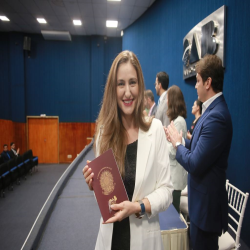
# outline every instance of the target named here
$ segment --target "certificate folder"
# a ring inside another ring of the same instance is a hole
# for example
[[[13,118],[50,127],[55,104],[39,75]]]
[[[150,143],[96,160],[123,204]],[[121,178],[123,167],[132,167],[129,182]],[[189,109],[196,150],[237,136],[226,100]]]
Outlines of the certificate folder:
[[[104,221],[106,221],[116,213],[117,211],[112,210],[110,206],[113,204],[118,204],[128,199],[124,184],[121,177],[116,161],[113,154],[112,149],[110,149],[89,163],[88,164],[94,174],[93,181],[93,187],[99,208]]]

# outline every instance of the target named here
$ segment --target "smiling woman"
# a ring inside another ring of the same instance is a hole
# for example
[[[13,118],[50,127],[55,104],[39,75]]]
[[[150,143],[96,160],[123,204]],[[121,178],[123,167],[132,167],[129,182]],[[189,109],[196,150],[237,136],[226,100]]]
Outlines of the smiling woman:
[[[133,119],[133,115],[136,103],[137,103],[138,91],[139,93],[138,85],[137,74],[135,69],[131,63],[127,62],[128,63],[121,64],[119,68],[118,67],[117,78],[117,97],[118,105],[120,109],[122,118],[125,122],[126,119]]]
[[[100,228],[95,249],[116,250],[124,250],[135,249],[137,250],[148,249],[163,250],[163,246],[161,236],[159,222],[158,213],[167,209],[172,201],[172,184],[170,180],[170,170],[167,143],[162,125],[160,121],[156,119],[152,119],[146,120],[143,114],[144,104],[144,82],[141,67],[135,54],[129,51],[123,51],[114,60],[110,70],[105,89],[103,100],[102,107],[97,120],[97,128],[95,138],[95,149],[97,157],[112,147],[113,152],[127,192],[129,200],[118,204],[111,205],[111,208],[116,212],[114,216],[104,222],[101,217]],[[95,174],[87,165],[83,168],[83,173],[90,190],[93,190],[92,181]]]

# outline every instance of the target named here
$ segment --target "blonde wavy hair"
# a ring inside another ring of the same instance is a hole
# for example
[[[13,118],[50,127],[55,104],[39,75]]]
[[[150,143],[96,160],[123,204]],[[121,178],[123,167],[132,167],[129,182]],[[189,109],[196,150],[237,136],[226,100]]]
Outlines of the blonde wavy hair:
[[[126,176],[125,175],[125,157],[128,140],[126,131],[122,123],[120,111],[117,100],[117,72],[120,65],[124,63],[130,62],[134,67],[137,73],[138,85],[139,92],[133,115],[134,115],[135,125],[144,131],[148,131],[152,121],[151,119],[146,121],[143,114],[144,104],[143,106],[144,96],[144,81],[141,67],[139,61],[134,53],[130,51],[123,51],[115,58],[110,69],[106,84],[100,112],[98,118],[96,122],[96,130],[94,148],[96,152],[96,141],[99,134],[98,146],[99,154],[102,154],[110,148],[112,149],[122,177]]]

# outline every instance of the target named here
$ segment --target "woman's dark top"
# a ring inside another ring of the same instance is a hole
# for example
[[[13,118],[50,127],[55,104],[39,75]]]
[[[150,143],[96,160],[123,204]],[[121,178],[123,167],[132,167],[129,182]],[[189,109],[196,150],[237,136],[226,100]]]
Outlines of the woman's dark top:
[[[135,181],[136,166],[137,150],[137,144],[138,140],[126,146],[128,147],[127,148],[125,158],[125,178],[123,179],[125,187],[126,190],[128,195],[129,201],[132,201],[133,191],[134,193]],[[111,250],[129,250],[130,248],[130,230],[129,217],[126,218],[120,222],[114,222],[112,241],[112,245]]]
[[[191,127],[189,133],[190,131],[191,136],[192,134],[194,129],[200,117],[196,120],[196,121],[192,123]]]

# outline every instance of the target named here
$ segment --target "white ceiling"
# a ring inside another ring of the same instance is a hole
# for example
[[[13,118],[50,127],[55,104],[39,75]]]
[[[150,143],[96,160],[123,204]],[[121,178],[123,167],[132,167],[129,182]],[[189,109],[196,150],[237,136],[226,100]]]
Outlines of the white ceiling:
[[[0,21],[0,32],[6,32],[13,31],[29,33],[41,33],[41,30],[62,31],[68,31],[72,35],[100,35],[116,37],[121,36],[121,31],[130,25],[144,13],[151,5],[156,0],[122,0],[119,2],[110,2],[106,0],[0,0],[0,16],[2,15],[6,16],[11,20],[8,22]],[[118,28],[106,28],[106,20],[118,20]],[[80,19],[82,22],[82,26],[77,26],[73,25],[73,19]],[[45,18],[48,24],[39,24],[35,18]]]

